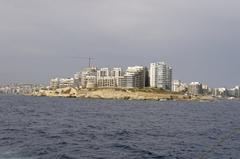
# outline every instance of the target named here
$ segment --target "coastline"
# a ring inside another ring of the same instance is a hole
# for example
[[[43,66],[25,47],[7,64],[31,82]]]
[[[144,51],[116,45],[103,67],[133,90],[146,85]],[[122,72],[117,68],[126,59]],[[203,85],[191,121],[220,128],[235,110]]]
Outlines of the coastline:
[[[30,96],[37,96],[42,97],[40,96],[55,97],[76,98],[81,98],[98,99],[102,99],[123,100],[143,100],[162,101],[213,101],[217,99],[211,96],[190,96],[178,93],[169,92],[161,90],[153,89],[131,89],[109,88],[105,88],[83,89],[76,89],[68,87],[66,88],[62,88],[54,90],[41,90],[37,92],[30,94]]]

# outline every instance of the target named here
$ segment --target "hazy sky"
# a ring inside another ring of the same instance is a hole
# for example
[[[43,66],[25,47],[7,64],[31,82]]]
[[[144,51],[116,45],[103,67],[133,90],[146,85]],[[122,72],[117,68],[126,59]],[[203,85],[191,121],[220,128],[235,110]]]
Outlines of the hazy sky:
[[[204,83],[209,83],[210,86],[232,86],[240,84],[240,8],[240,0],[41,0],[37,1],[29,0],[0,0],[0,83],[15,82],[20,82],[31,83],[35,82],[42,83],[47,83],[51,77],[61,76],[66,77],[70,76],[88,64],[87,60],[72,58],[77,56],[82,57],[90,56],[96,58],[94,64],[100,67],[143,65],[148,66],[150,62],[165,61],[173,66],[174,74],[174,79],[180,79],[186,82],[195,81],[200,81]]]

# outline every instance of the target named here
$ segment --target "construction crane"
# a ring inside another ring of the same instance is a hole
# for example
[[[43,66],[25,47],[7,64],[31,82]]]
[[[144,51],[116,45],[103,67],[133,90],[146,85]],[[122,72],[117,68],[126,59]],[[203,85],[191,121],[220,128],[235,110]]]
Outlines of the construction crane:
[[[89,57],[72,57],[75,59],[84,59],[88,60],[88,67],[90,68],[92,65],[92,60],[96,59],[95,58]]]

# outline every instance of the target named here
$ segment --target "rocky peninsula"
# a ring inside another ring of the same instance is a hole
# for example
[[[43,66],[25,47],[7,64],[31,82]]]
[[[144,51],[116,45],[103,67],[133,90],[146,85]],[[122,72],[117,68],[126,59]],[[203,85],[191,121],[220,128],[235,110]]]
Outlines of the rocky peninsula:
[[[157,101],[174,100],[180,101],[201,100],[213,100],[215,99],[211,96],[192,96],[186,95],[179,93],[175,93],[162,90],[149,88],[141,89],[131,89],[109,88],[103,88],[81,89],[77,89],[69,87],[65,88],[61,88],[53,90],[40,90],[31,94],[33,96],[38,96],[59,97],[80,98],[102,99],[109,99],[130,100],[153,100]]]

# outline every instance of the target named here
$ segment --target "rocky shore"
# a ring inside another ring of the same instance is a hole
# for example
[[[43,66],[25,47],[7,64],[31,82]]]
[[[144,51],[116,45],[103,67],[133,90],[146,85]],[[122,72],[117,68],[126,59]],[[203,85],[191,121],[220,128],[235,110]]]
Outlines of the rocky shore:
[[[80,98],[105,99],[112,99],[133,100],[153,100],[157,101],[174,100],[182,100],[186,101],[195,100],[214,100],[214,98],[210,96],[187,96],[182,94],[178,94],[170,92],[160,90],[152,89],[118,89],[120,88],[112,89],[103,89],[105,88],[99,89],[76,89],[68,87],[69,88],[64,88],[53,90],[41,90],[30,95],[34,96],[38,96],[59,97]]]

